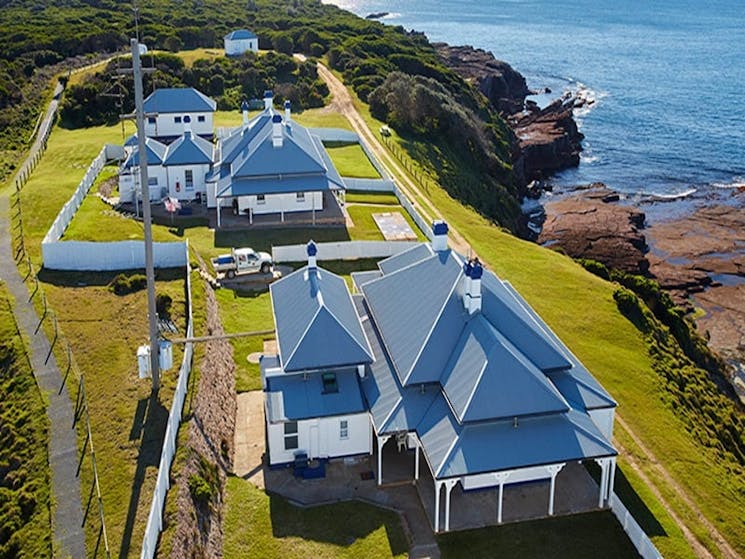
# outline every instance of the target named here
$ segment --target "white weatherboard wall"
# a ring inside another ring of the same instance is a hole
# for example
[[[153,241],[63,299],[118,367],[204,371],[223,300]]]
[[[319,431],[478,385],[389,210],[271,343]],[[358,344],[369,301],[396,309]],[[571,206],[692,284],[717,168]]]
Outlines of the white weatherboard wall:
[[[194,200],[197,192],[204,194],[206,193],[206,184],[205,179],[210,169],[209,165],[205,164],[203,165],[177,165],[164,167],[167,177],[167,183],[163,186],[167,186],[169,196],[181,200]],[[192,171],[193,183],[192,188],[186,188],[186,170]]]
[[[504,485],[549,479],[553,476],[546,466],[536,466],[538,467],[521,468],[508,471],[509,475]],[[490,487],[495,487],[499,485],[493,473],[480,474],[467,476],[460,478],[464,490],[469,490]]]
[[[145,135],[148,137],[174,137],[183,135],[187,124],[194,133],[201,136],[213,136],[213,112],[180,112],[174,113],[162,113],[145,120]],[[156,122],[151,122],[152,118]]]
[[[318,249],[317,261],[330,260],[368,258],[382,258],[395,255],[421,243],[417,241],[343,241],[339,242],[325,242],[315,243]],[[307,260],[307,245],[300,245],[272,246],[272,257],[275,262],[299,262]]]
[[[258,52],[258,38],[238,39],[226,39],[224,41],[224,46],[226,55],[231,56],[237,56],[249,51]]]
[[[169,416],[160,459],[157,479],[142,545],[141,559],[152,559],[155,555],[159,536],[163,526],[163,511],[170,480],[170,469],[176,449],[176,439],[179,427],[192,364],[193,344],[189,342],[185,344],[184,353],[180,369],[175,393]],[[187,339],[193,337],[193,325],[190,268],[188,264],[188,241],[184,246],[186,265],[186,282],[188,302],[187,309],[188,325],[186,335]]]
[[[330,458],[363,454],[369,454],[372,449],[372,431],[368,412],[357,414],[317,418],[298,421],[298,449],[285,450],[284,441],[284,423],[267,423],[267,433],[270,465],[293,462],[295,453],[301,451],[306,452],[309,458]],[[340,439],[340,423],[344,419],[348,422],[348,435],[346,439]]]
[[[256,196],[244,196],[238,197],[238,206],[241,213],[250,208],[255,215],[284,212],[287,213],[298,211],[310,211],[314,209],[319,211],[323,209],[323,197],[321,192],[306,192],[299,200],[296,193],[266,195],[264,201],[260,202]],[[222,202],[229,207],[230,201]]]

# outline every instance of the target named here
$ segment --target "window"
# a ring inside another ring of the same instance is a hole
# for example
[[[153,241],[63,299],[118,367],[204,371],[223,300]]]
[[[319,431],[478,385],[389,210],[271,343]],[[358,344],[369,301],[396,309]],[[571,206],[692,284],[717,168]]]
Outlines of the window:
[[[186,190],[193,190],[194,187],[193,172],[192,170],[186,170],[185,173],[185,186]]]
[[[323,387],[323,393],[325,394],[338,392],[338,387],[337,378],[335,373],[323,373],[322,377]]]
[[[156,118],[154,117],[148,117],[148,123],[151,124],[155,124],[156,122]]]
[[[191,117],[189,115],[185,115],[183,118],[183,122],[186,123],[190,123],[191,121]]]
[[[266,200],[265,199],[265,195],[263,194],[259,194],[256,196],[256,200],[257,204],[265,204]]]
[[[156,186],[158,185],[158,181],[157,177],[148,177],[148,185],[151,186]]]
[[[288,422],[284,424],[284,442],[285,450],[293,450],[298,448],[298,427],[297,422]]]
[[[346,420],[340,420],[339,424],[340,432],[340,439],[348,439],[348,421]]]
[[[305,201],[305,193],[303,192],[299,192],[297,193],[296,194],[296,201],[300,203]]]
[[[177,123],[181,123],[182,121],[181,117],[180,116],[176,116],[175,118],[174,116],[174,122]]]
[[[205,116],[201,115],[197,117],[198,122],[202,123],[205,122]]]

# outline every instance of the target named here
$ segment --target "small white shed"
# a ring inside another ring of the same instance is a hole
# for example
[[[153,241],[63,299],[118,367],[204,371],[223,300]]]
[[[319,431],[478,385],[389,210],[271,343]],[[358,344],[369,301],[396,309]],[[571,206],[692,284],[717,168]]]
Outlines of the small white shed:
[[[224,37],[224,45],[226,56],[238,56],[249,51],[258,52],[258,36],[251,31],[244,29],[232,31]]]

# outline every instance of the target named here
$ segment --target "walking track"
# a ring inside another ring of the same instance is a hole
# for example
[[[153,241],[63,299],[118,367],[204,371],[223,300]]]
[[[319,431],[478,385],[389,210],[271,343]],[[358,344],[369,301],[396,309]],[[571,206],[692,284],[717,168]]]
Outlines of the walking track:
[[[0,280],[5,283],[14,300],[14,315],[27,344],[31,364],[36,381],[47,404],[47,413],[50,423],[48,452],[51,475],[53,552],[55,557],[81,559],[86,556],[80,481],[77,476],[78,450],[76,432],[73,426],[74,413],[72,404],[67,388],[63,384],[64,377],[51,353],[49,340],[41,328],[36,332],[40,320],[29,298],[29,292],[16,266],[11,240],[9,188],[5,188],[0,194]],[[54,96],[38,129],[37,138],[21,168],[26,169],[42,145],[43,131],[52,124],[62,87],[58,84]]]
[[[430,220],[439,216],[438,210],[414,182],[410,180],[399,164],[392,156],[369,127],[354,105],[353,101],[345,85],[327,68],[318,62],[318,73],[324,80],[333,96],[332,107],[347,118],[358,135],[370,148],[376,157],[393,179],[394,175],[390,173],[391,169],[395,170],[395,182],[412,202],[423,218]],[[727,559],[739,559],[740,555],[731,547],[722,535],[687,495],[684,490],[622,419],[620,415],[616,414],[616,419],[621,427],[628,432],[631,438],[647,456],[655,469],[669,487],[678,494],[708,532],[723,557]],[[685,538],[698,557],[711,558],[712,554],[702,545],[665,500],[657,487],[631,455],[623,450],[619,443],[615,441],[616,445],[627,459],[629,464],[655,495],[659,502],[674,521],[680,526]],[[451,247],[462,254],[477,255],[465,239],[449,223],[449,243]]]

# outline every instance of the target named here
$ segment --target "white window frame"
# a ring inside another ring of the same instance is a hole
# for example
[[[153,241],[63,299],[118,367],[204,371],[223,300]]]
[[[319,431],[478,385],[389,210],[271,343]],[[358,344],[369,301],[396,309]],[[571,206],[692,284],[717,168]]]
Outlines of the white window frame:
[[[174,116],[174,123],[178,124],[182,123],[182,117],[180,116]]]
[[[290,421],[285,423],[284,424],[284,431],[283,435],[284,445],[285,450],[295,450],[299,448],[299,436],[298,421]],[[294,446],[292,446],[293,442],[294,438]]]
[[[265,195],[263,194],[257,194],[256,197],[256,201],[257,205],[262,205],[266,203]]]
[[[339,421],[339,436],[340,440],[347,440],[349,437],[349,427],[348,420],[344,419]]]
[[[184,176],[185,190],[193,190],[194,188],[194,178],[193,171],[190,169],[186,169],[185,172]]]
[[[200,115],[197,117],[197,121],[200,123],[206,122],[205,121],[206,119],[204,115]]]
[[[297,192],[296,195],[296,200],[298,203],[302,203],[305,202],[305,193],[303,192]]]

